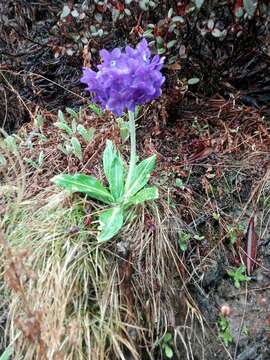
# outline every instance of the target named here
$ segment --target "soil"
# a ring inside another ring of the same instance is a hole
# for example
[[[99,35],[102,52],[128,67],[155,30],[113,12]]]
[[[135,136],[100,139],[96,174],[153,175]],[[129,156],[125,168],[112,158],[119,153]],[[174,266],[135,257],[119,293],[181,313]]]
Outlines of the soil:
[[[266,212],[264,198],[267,193],[267,187],[262,191],[264,194],[256,205],[254,190],[267,173],[269,165],[269,136],[259,144],[255,138],[256,126],[260,126],[259,111],[244,107],[234,107],[233,103],[219,98],[202,101],[203,109],[190,104],[180,106],[177,110],[179,118],[168,117],[167,127],[161,130],[159,142],[153,135],[152,142],[158,146],[167,173],[173,174],[171,181],[175,201],[182,209],[181,216],[189,225],[191,231],[203,236],[202,240],[195,239],[186,258],[187,263],[196,268],[195,277],[199,286],[191,285],[190,290],[206,322],[212,329],[216,329],[216,325],[222,306],[227,305],[230,309],[230,315],[227,317],[234,343],[228,348],[230,355],[220,347],[214,337],[209,336],[204,349],[206,359],[268,359],[270,355],[269,350],[269,260],[269,216]],[[245,247],[249,220],[256,216],[256,231],[258,239],[257,265],[250,277],[250,281],[237,290],[227,272],[230,266],[238,267],[240,263],[241,249]],[[224,227],[228,229],[229,224],[237,224],[242,230],[238,233],[234,249],[232,249],[229,237]],[[178,177],[182,179],[184,185],[179,189],[175,189],[175,181]],[[201,359],[201,350],[193,347],[195,358]],[[212,217],[215,210],[222,215],[218,221]],[[234,128],[238,130],[228,139],[226,133]],[[188,131],[196,116],[196,126],[194,131]],[[263,126],[268,127],[269,116]],[[190,217],[190,206],[194,215]],[[173,142],[178,134],[179,141]],[[219,110],[213,110],[218,105]],[[205,125],[207,130],[202,130]],[[169,159],[169,165],[165,161]]]
[[[204,354],[199,346],[193,341],[194,359],[206,359],[265,360],[270,359],[269,341],[270,337],[270,256],[269,209],[270,183],[268,171],[270,163],[270,93],[269,88],[270,76],[268,72],[270,61],[269,53],[261,50],[261,44],[254,42],[249,50],[235,58],[229,70],[225,68],[215,89],[204,90],[205,82],[184,92],[176,82],[196,67],[196,60],[185,67],[182,73],[177,70],[166,69],[168,83],[161,98],[147,108],[138,128],[138,145],[142,157],[155,152],[159,159],[156,181],[171,189],[171,200],[179,209],[179,215],[192,235],[188,248],[183,255],[186,265],[193,275],[193,280],[189,283],[187,274],[187,286],[205,321],[205,334],[198,328],[198,338],[204,338]],[[66,55],[55,57],[55,48],[60,41],[61,34],[51,36],[51,27],[57,23],[56,18],[60,7],[51,5],[45,19],[45,3],[37,8],[35,13],[30,16],[28,6],[18,5],[19,16],[26,21],[14,25],[14,7],[10,1],[0,6],[0,11],[9,19],[9,24],[2,22],[2,30],[0,38],[1,58],[0,102],[1,106],[0,124],[8,133],[17,132],[23,126],[23,131],[32,132],[34,115],[40,111],[52,121],[58,110],[68,106],[77,109],[87,101],[79,81],[83,59],[80,52],[71,57]],[[239,267],[247,239],[248,225],[252,218],[256,219],[255,232],[258,239],[256,265],[250,275],[250,280],[237,289],[227,271],[230,267]],[[225,349],[218,338],[217,322],[223,304],[231,309],[227,318],[234,342]],[[87,112],[84,120],[97,128],[102,126],[101,119],[90,119]],[[107,133],[115,138],[109,125],[104,128],[102,139]],[[88,165],[86,172],[93,169],[94,161],[100,160],[97,155]],[[33,194],[39,189],[34,181],[29,193]],[[35,16],[38,21],[30,26],[28,17]],[[230,239],[230,227],[236,231],[235,240]],[[59,155],[52,153],[50,157],[61,163]],[[269,46],[269,37],[259,38],[265,41],[265,47]],[[5,320],[5,315],[0,316],[0,329]],[[46,175],[38,185],[46,186]],[[79,164],[73,163],[73,169],[79,170]],[[176,179],[181,179],[182,185],[178,187]],[[48,132],[53,137],[49,121]],[[114,33],[112,44],[117,37]],[[126,42],[123,37],[119,41]]]

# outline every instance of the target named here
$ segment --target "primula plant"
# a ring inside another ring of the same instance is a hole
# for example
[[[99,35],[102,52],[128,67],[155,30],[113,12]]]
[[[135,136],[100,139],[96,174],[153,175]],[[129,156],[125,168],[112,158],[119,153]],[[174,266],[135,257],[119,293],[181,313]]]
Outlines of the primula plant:
[[[107,241],[117,234],[123,225],[126,217],[131,206],[142,203],[147,200],[153,200],[158,198],[158,189],[154,187],[147,187],[150,176],[155,167],[156,158],[155,154],[137,164],[136,147],[136,136],[135,119],[138,107],[158,97],[161,93],[161,87],[165,79],[161,72],[164,60],[157,55],[152,58],[146,39],[139,43],[135,49],[127,46],[123,52],[117,48],[110,52],[104,49],[99,52],[103,61],[97,72],[84,67],[81,81],[87,85],[87,90],[94,95],[94,101],[100,104],[102,108],[110,110],[117,116],[121,116],[124,112],[128,110],[130,139],[131,144],[129,165],[127,170],[121,156],[111,141],[107,140],[106,148],[103,154],[103,169],[110,188],[106,187],[94,177],[81,174],[70,175],[66,174],[61,174],[54,177],[53,182],[72,192],[81,192],[110,206],[109,208],[101,212],[99,217],[100,231],[98,241]]]

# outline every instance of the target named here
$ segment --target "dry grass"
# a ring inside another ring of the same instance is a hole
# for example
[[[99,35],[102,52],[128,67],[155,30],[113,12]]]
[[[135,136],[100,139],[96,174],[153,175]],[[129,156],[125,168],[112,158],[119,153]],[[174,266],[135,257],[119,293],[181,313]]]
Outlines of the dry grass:
[[[5,280],[4,288],[10,290],[6,298],[10,303],[6,335],[13,348],[13,359],[140,359],[144,358],[153,359],[163,358],[161,346],[162,338],[167,331],[177,329],[174,340],[181,339],[185,343],[185,332],[190,326],[189,316],[190,312],[181,273],[182,264],[178,254],[178,233],[183,227],[177,216],[164,200],[135,209],[130,221],[116,239],[106,244],[98,244],[96,239],[97,231],[96,217],[100,209],[96,204],[85,199],[69,195],[51,186],[28,198],[24,198],[28,175],[18,154],[6,154],[9,164],[9,172],[1,172],[9,181],[4,181],[0,189],[2,202],[5,210],[1,218],[1,262]],[[11,179],[16,171],[18,176]],[[186,345],[186,350],[189,354],[190,350]],[[198,312],[194,309],[193,316]]]
[[[6,276],[16,295],[12,297],[9,317],[11,342],[16,338],[14,359],[24,358],[29,359],[42,357],[51,359],[61,355],[66,359],[93,359],[130,358],[141,359],[141,352],[147,351],[150,358],[154,358],[155,348],[168,326],[175,326],[179,319],[175,319],[174,312],[175,304],[171,301],[177,297],[180,287],[180,278],[177,267],[179,263],[172,234],[168,229],[171,214],[166,206],[153,205],[151,209],[139,209],[139,215],[133,223],[125,227],[116,244],[99,245],[96,240],[95,225],[84,228],[83,223],[84,218],[83,210],[88,203],[77,199],[71,207],[64,205],[67,200],[65,193],[53,195],[46,199],[46,191],[33,200],[21,204],[15,220],[16,225],[6,233]],[[14,267],[21,285],[19,290],[13,277]],[[146,225],[146,217],[151,217],[152,224]],[[128,253],[128,257],[122,257]]]
[[[184,189],[172,188],[172,196],[168,192],[168,183],[160,201],[136,208],[118,237],[105,244],[97,244],[97,217],[100,205],[75,195],[71,196],[50,185],[49,181],[53,173],[64,171],[94,173],[100,177],[100,153],[106,137],[114,138],[119,142],[119,131],[110,118],[103,128],[102,119],[95,119],[99,138],[90,146],[84,146],[86,165],[71,157],[65,158],[56,148],[62,139],[52,125],[42,129],[50,140],[45,145],[33,140],[33,153],[24,144],[32,125],[27,125],[21,132],[21,144],[15,152],[3,151],[8,163],[0,168],[1,183],[0,190],[0,211],[2,235],[1,270],[1,281],[5,302],[10,304],[6,335],[7,342],[13,345],[13,359],[163,359],[162,340],[167,331],[174,335],[174,351],[178,358],[194,359],[193,352],[202,353],[208,340],[204,327],[205,322],[188,290],[188,285],[191,281],[199,290],[204,270],[215,262],[214,252],[219,248],[224,251],[224,240],[228,235],[228,223],[234,223],[233,214],[220,199],[225,192],[231,193],[243,176],[252,170],[265,153],[266,141],[258,142],[258,148],[243,159],[238,157],[238,162],[222,156],[208,165],[210,176],[217,168],[220,174],[216,181],[199,170],[204,157],[192,158],[198,164],[190,165],[190,173]],[[207,245],[211,247],[207,253],[200,253],[204,246],[191,246],[185,254],[179,252],[179,231],[191,232],[193,238],[200,225],[199,221],[202,214],[207,216],[200,228],[206,227]],[[261,194],[268,199],[269,177],[267,172],[253,189],[248,200],[243,203],[241,217],[249,205],[259,202]],[[44,147],[46,164],[40,169],[32,169],[23,161],[22,156],[33,157]],[[252,137],[243,140],[233,132],[235,142],[219,140],[231,149],[237,148]],[[175,167],[170,162],[160,161],[159,170],[164,166],[167,173]],[[218,227],[211,223],[213,211],[221,215]],[[170,150],[175,158],[175,149],[165,149],[170,139],[159,148],[166,153]],[[186,218],[191,220],[189,228],[180,219]],[[90,119],[86,112],[84,120],[88,126]],[[229,135],[227,129],[224,134],[220,132],[220,137]],[[168,204],[171,200],[175,202],[175,207]],[[199,188],[192,187],[193,180]],[[248,148],[252,145],[247,141]]]

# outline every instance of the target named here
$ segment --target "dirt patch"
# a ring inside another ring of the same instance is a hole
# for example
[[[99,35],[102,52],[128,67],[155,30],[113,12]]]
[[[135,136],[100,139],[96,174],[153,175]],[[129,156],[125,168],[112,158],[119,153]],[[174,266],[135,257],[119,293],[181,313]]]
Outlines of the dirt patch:
[[[99,61],[98,51],[103,48],[111,49],[117,46],[122,47],[128,43],[136,44],[150,25],[154,28],[154,35],[161,38],[165,45],[164,52],[168,61],[164,69],[166,76],[166,87],[170,89],[168,97],[180,100],[189,91],[209,97],[219,93],[226,97],[233,95],[240,95],[240,100],[245,104],[256,108],[267,105],[269,101],[269,77],[266,70],[269,66],[269,19],[266,15],[268,10],[266,5],[262,7],[254,19],[237,19],[234,13],[235,9],[231,1],[227,4],[214,1],[199,14],[190,12],[188,1],[173,6],[174,14],[186,19],[174,28],[170,30],[171,23],[168,14],[171,5],[165,3],[149,11],[143,11],[137,3],[131,4],[128,12],[132,15],[124,16],[125,8],[116,1],[109,1],[103,6],[92,3],[70,2],[57,1],[53,3],[43,0],[36,3],[7,1],[0,5],[0,28],[1,32],[0,43],[1,55],[0,100],[3,108],[6,109],[6,104],[13,104],[12,108],[0,115],[0,125],[11,131],[18,127],[24,122],[29,121],[38,110],[56,112],[68,104],[77,109],[86,101],[80,79],[82,66],[94,67]],[[206,24],[215,20],[219,34],[224,30],[227,36],[221,39],[212,35]],[[187,80],[196,77],[201,80],[198,84],[188,87]],[[158,51],[157,41],[150,39],[154,52]],[[71,11],[67,17],[63,13],[67,8]],[[173,47],[166,46],[172,39],[174,43]],[[121,16],[115,18],[114,14],[121,12]],[[194,99],[195,95],[191,93],[189,98]],[[103,35],[97,36],[98,30]]]

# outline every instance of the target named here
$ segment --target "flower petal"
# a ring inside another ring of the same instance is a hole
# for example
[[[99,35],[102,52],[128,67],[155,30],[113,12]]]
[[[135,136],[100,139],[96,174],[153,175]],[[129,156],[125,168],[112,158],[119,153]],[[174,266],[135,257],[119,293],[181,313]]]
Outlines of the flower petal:
[[[104,49],[100,51],[100,55],[103,61],[97,68],[97,72],[87,68],[83,68],[83,75],[80,81],[87,85],[86,89],[90,92],[95,94],[95,101],[99,102],[102,107],[110,110],[117,115],[121,115],[126,110],[134,111],[137,105],[141,105],[153,100],[161,94],[161,87],[165,79],[160,71],[164,62],[164,58],[161,58],[157,55],[150,59],[151,55],[147,41],[143,38],[135,49],[128,45],[122,53],[118,47],[110,52]]]

